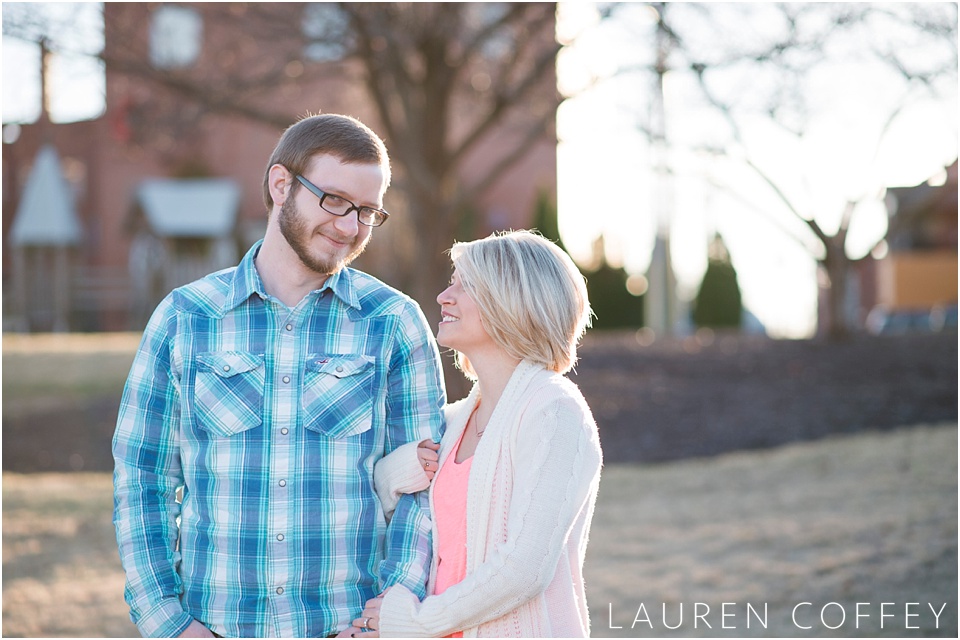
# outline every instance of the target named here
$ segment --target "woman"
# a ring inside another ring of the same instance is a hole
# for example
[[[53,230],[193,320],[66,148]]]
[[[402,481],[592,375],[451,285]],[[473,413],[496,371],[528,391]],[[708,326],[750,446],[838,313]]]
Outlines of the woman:
[[[532,637],[542,636],[585,637],[590,633],[582,567],[599,481],[602,457],[595,421],[577,386],[563,376],[575,363],[577,345],[589,322],[590,311],[584,280],[569,257],[550,242],[531,232],[515,231],[452,246],[454,273],[449,287],[437,297],[443,315],[436,338],[441,345],[455,350],[457,365],[475,383],[468,397],[445,407],[447,429],[439,448],[439,466],[430,493],[433,524],[434,555],[427,597],[422,602],[404,586],[396,585],[367,605],[350,630],[355,636],[445,636],[461,631],[463,636]],[[402,475],[386,467],[378,470],[378,486],[388,476]],[[421,448],[420,464],[431,464]]]

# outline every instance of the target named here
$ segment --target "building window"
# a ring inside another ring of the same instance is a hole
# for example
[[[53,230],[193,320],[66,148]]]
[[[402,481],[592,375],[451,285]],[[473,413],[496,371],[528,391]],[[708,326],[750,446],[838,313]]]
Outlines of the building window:
[[[187,67],[196,61],[200,53],[202,41],[203,22],[198,12],[191,8],[165,5],[160,7],[153,13],[150,28],[150,58],[153,65],[161,69],[167,69]]]
[[[316,62],[326,62],[340,60],[346,55],[349,41],[350,24],[348,15],[334,3],[311,3],[305,6],[303,15],[302,30],[308,42],[304,51],[304,56],[309,60]]]

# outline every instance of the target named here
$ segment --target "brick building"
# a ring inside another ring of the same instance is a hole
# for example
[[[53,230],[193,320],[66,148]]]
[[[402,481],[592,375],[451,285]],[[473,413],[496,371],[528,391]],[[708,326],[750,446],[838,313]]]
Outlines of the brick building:
[[[180,121],[159,120],[156,105],[177,105],[177,93],[139,75],[119,73],[116,64],[107,66],[105,115],[93,121],[52,125],[44,113],[37,123],[22,125],[16,142],[3,145],[3,236],[6,249],[23,191],[41,147],[49,143],[56,151],[64,177],[71,186],[82,238],[70,256],[70,330],[140,330],[147,312],[164,292],[199,273],[229,265],[261,236],[267,221],[260,188],[266,161],[284,125],[265,124],[226,110],[190,121],[190,102],[183,101]],[[224,39],[233,35],[205,3],[105,3],[105,57],[132,56],[127,62],[161,69],[206,68],[214,84],[219,67],[226,65]],[[496,229],[529,226],[538,193],[546,192],[556,199],[556,138],[551,133],[530,144],[528,151],[476,201],[475,236]],[[261,97],[262,103],[282,103],[284,113],[337,112],[356,116],[382,134],[375,112],[354,62],[330,50],[304,51],[303,65],[324,65],[327,73],[310,75],[316,80],[297,82],[298,68],[287,68],[293,79],[280,90]],[[384,204],[395,216],[381,228],[358,265],[391,283],[392,256],[386,248],[402,244],[392,235],[411,232],[403,227],[403,211],[410,206],[393,188]],[[32,313],[10,297],[17,267],[7,251],[3,252],[4,330],[50,331],[59,328],[41,317],[24,318]],[[194,214],[177,208],[178,185],[211,188],[205,192],[221,212],[218,224],[182,224]],[[501,148],[513,134],[508,123],[492,131],[463,165],[475,170],[495,161]],[[250,41],[254,58],[268,58],[283,41]],[[304,29],[337,20],[321,2]],[[554,68],[549,69],[543,85],[546,100],[557,100]],[[226,183],[219,201],[212,187]],[[156,196],[158,180],[164,184],[163,196]],[[468,182],[472,172],[462,171],[461,179]],[[184,261],[192,261],[193,269],[182,268]],[[225,250],[225,242],[234,244],[235,251]]]

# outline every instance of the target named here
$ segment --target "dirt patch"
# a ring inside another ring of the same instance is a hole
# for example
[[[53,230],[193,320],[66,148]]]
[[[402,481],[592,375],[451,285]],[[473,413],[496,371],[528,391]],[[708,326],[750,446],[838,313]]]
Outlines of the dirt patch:
[[[811,341],[780,341],[744,336],[717,336],[712,339],[661,340],[648,347],[640,346],[633,332],[589,332],[573,380],[580,386],[598,421],[607,462],[663,461],[769,447],[831,435],[957,420],[957,334],[924,334],[889,337],[860,337],[840,344]],[[26,339],[4,341],[3,470],[22,473],[113,470],[110,448],[123,383],[137,344],[136,335],[104,336],[104,350],[97,350],[95,337],[81,336],[77,345],[66,339],[41,341],[39,348]]]
[[[631,333],[596,333],[587,336],[573,380],[582,388],[599,426],[605,458],[608,462],[663,461],[748,449],[758,449],[838,434],[957,420],[957,334],[921,334],[885,337],[863,336],[840,343],[776,340],[738,336],[717,336],[710,340],[689,339],[658,342],[648,347],[641,346]]]

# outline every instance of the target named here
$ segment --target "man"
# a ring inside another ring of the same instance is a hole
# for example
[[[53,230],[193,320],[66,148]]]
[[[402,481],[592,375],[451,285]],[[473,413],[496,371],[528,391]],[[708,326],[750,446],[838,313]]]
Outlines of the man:
[[[430,521],[423,495],[403,495],[388,526],[373,489],[373,464],[400,445],[441,436],[444,396],[437,346],[419,307],[411,299],[347,265],[365,249],[373,228],[387,219],[381,203],[390,179],[389,159],[382,141],[361,122],[338,114],[304,118],[284,132],[268,164],[263,187],[269,218],[265,238],[252,247],[240,264],[173,291],[161,302],[148,324],[124,391],[113,446],[115,462],[115,523],[132,619],[144,636],[330,636],[347,627],[368,598],[399,582],[423,597],[430,560]]]

